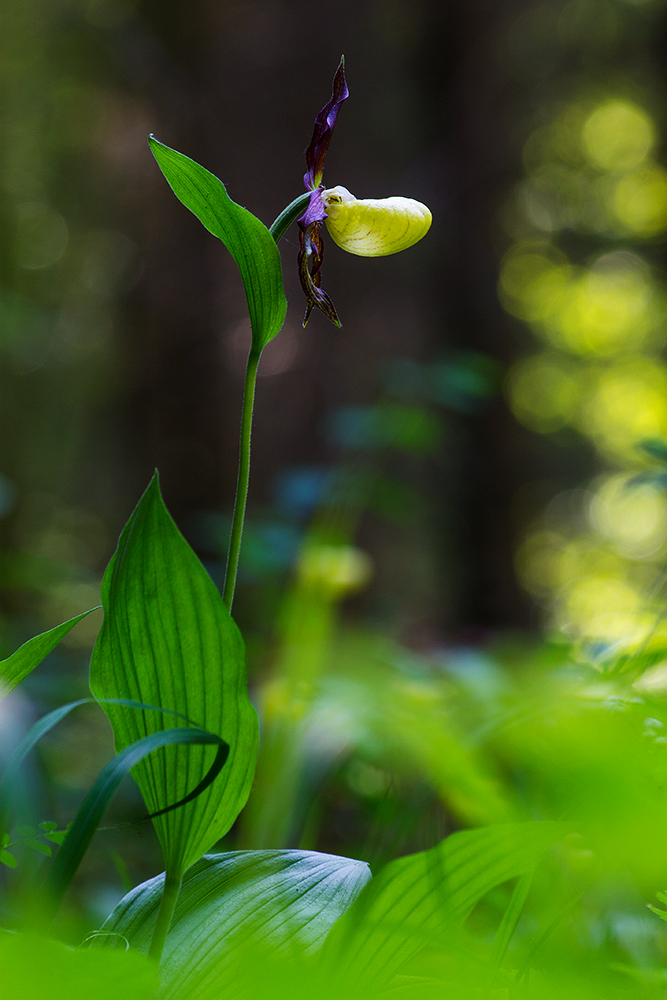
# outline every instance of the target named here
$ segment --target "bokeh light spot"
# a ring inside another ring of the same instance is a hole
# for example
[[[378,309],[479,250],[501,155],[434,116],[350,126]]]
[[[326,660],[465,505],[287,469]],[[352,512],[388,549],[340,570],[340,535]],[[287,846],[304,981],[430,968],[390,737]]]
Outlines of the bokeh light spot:
[[[631,475],[616,474],[604,479],[592,498],[589,512],[592,525],[603,536],[622,554],[633,559],[646,558],[660,550],[667,536],[667,501],[663,493],[651,483],[633,484]]]
[[[646,165],[639,170],[631,172],[622,177],[616,184],[613,197],[613,208],[617,217],[629,231],[641,236],[652,236],[667,229],[667,171],[656,165]]]
[[[30,270],[37,270],[53,266],[62,256],[68,244],[68,227],[62,216],[44,204],[32,202],[20,205],[17,214],[16,247],[16,258],[20,267]]]
[[[544,353],[518,361],[511,370],[507,385],[510,404],[516,417],[527,427],[538,432],[545,433],[556,431],[571,422],[577,414],[582,395],[582,385],[576,367],[561,355]]]
[[[601,575],[581,578],[573,582],[563,602],[561,613],[564,617],[563,624],[571,631],[582,637],[601,639],[608,642],[623,640],[640,641],[649,627],[642,614],[643,600],[638,590],[625,580]]]
[[[636,445],[641,439],[667,437],[667,370],[652,358],[637,356],[619,362],[599,373],[596,386],[588,398],[582,412],[582,427],[594,440],[600,449],[615,461],[636,460]]]
[[[373,567],[371,559],[365,552],[353,546],[343,545],[309,544],[304,550],[299,560],[298,571],[301,581],[311,586],[321,588],[340,595],[356,591],[364,587],[372,577]]]
[[[572,269],[565,255],[549,244],[519,243],[506,254],[501,269],[499,292],[504,306],[512,315],[530,322],[542,321],[562,308],[569,290]]]
[[[632,102],[615,99],[611,99],[598,106],[589,116],[585,122],[582,131],[582,142],[584,151],[591,164],[604,170],[631,170],[639,166],[647,156],[655,143],[656,137],[655,127],[647,114]]]
[[[627,251],[616,251],[602,256],[572,284],[571,293],[564,302],[563,309],[553,317],[548,326],[548,331],[555,342],[576,353],[598,355],[612,354],[620,350],[631,350],[640,347],[652,329],[652,310],[650,273],[644,262],[637,255]]]

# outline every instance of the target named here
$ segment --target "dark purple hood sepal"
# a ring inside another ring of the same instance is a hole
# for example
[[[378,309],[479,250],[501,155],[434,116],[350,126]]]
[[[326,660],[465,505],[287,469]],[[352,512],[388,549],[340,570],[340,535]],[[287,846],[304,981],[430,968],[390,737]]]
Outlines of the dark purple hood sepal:
[[[344,59],[342,57],[333,82],[332,97],[317,116],[312,139],[306,153],[307,170],[304,179],[306,189],[312,191],[307,209],[298,221],[300,232],[300,247],[298,257],[298,266],[300,279],[307,303],[303,326],[307,324],[313,306],[317,306],[337,327],[342,326],[331,300],[321,286],[321,270],[323,255],[323,246],[319,230],[321,224],[327,217],[322,196],[325,187],[321,184],[326,156],[340,105],[349,95],[344,72]]]
[[[343,56],[334,78],[331,99],[320,111],[315,121],[315,126],[311,142],[306,152],[307,171],[304,177],[304,183],[307,189],[312,190],[321,184],[324,168],[325,159],[340,106],[349,95],[345,77]]]

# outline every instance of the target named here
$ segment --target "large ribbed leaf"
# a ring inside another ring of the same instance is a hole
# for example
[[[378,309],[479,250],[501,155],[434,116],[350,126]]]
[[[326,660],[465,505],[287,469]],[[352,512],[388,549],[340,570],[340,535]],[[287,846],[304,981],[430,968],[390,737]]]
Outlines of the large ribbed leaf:
[[[194,724],[221,737],[230,747],[229,757],[219,777],[197,800],[154,820],[169,872],[181,873],[228,831],[246,800],[254,773],[258,735],[257,716],[248,698],[243,640],[208,574],[175,525],[163,503],[155,476],[123,530],[116,552],[105,574],[102,591],[105,619],[94,649],[91,665],[91,689],[97,698],[128,698],[182,714]],[[161,748],[132,769],[151,814],[184,797],[203,779],[216,753],[212,747],[191,746]],[[138,712],[120,705],[102,705],[112,724],[117,752],[147,735],[174,726],[174,717],[151,711]]]
[[[223,184],[218,178],[192,159],[158,141],[152,134],[149,138],[150,147],[161,170],[177,198],[192,212],[209,231],[223,242],[239,267],[245,290],[251,322],[253,348],[259,352],[280,331],[286,315],[287,303],[283,288],[280,256],[275,241],[268,228],[246,209],[231,200]]]
[[[322,956],[328,979],[341,974],[344,982],[378,987],[387,982],[426,945],[445,941],[447,932],[463,922],[476,903],[495,886],[533,870],[546,851],[565,836],[571,827],[558,823],[535,822],[531,823],[501,824],[453,834],[433,849],[390,862],[371,882],[329,936]]]
[[[161,998],[186,997],[190,1000],[223,1000],[242,991],[241,983],[258,960],[268,960],[273,953],[304,957],[316,951],[337,919],[346,911],[371,876],[367,864],[341,857],[305,851],[245,851],[205,856],[185,876],[160,965],[162,981]],[[124,897],[102,927],[103,934],[121,935],[135,948],[145,953],[148,949],[164,885],[164,875],[141,884]]]

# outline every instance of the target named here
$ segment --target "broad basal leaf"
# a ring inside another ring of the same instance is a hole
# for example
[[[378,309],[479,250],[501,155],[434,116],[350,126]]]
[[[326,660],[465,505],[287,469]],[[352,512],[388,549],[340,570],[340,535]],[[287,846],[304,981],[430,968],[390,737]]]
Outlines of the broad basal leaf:
[[[286,315],[287,303],[283,288],[280,256],[275,241],[267,227],[246,209],[231,200],[223,184],[217,177],[193,160],[149,136],[149,143],[158,165],[176,196],[202,223],[209,231],[224,243],[239,267],[245,289],[252,329],[253,347],[259,352],[280,331]]]
[[[305,956],[317,950],[335,921],[346,911],[371,876],[364,862],[307,851],[280,851],[247,851],[209,855],[201,859],[185,876],[163,954],[161,966],[162,988],[159,996],[166,998],[186,997],[190,1000],[219,1000],[242,993],[242,983],[250,965],[273,952]],[[141,884],[124,897],[102,927],[102,933],[120,935],[139,951],[147,952],[162,893],[164,875]]]
[[[434,849],[390,862],[373,880],[329,935],[323,955],[325,969],[332,976],[342,974],[345,981],[378,986],[388,981],[425,946],[438,940],[450,929],[463,922],[475,904],[495,886],[532,870],[546,851],[565,836],[570,828],[559,823],[536,822],[496,825],[453,834]]]
[[[123,531],[116,552],[105,574],[102,591],[105,619],[94,649],[91,665],[91,689],[97,698],[128,698],[182,714],[198,726],[217,735],[230,746],[229,757],[219,777],[195,801],[154,820],[168,871],[183,872],[228,831],[246,800],[254,774],[258,734],[257,715],[248,698],[243,640],[207,572],[174,524],[163,503],[155,476]],[[216,753],[212,747],[187,746],[159,749],[132,770],[151,814],[184,797],[203,779]],[[134,711],[123,706],[103,705],[113,727],[117,752],[146,735],[174,726],[174,717],[151,711]]]
[[[28,640],[6,659],[0,661],[0,699],[10,693],[34,668],[38,666],[79,621],[98,608],[94,608],[80,614],[57,626]]]

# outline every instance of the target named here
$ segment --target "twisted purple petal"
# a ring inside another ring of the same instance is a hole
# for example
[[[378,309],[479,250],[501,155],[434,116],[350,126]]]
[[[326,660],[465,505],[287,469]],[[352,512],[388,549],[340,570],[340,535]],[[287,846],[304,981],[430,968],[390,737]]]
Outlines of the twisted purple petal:
[[[298,257],[298,266],[300,279],[307,303],[303,323],[304,328],[308,321],[313,306],[317,306],[338,327],[342,326],[330,297],[321,287],[321,268],[323,256],[323,247],[319,231],[321,223],[316,221],[307,226],[300,225],[300,247]]]

